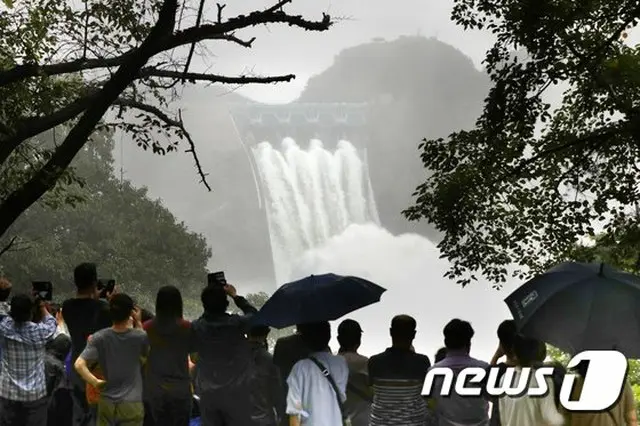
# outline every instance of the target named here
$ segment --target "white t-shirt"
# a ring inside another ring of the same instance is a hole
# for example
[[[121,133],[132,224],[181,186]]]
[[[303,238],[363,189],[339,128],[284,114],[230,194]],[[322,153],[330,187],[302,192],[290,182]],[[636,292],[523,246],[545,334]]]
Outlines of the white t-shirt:
[[[547,384],[549,391],[546,396],[533,396],[525,395],[518,397],[511,397],[506,395],[500,398],[499,403],[499,407],[500,421],[502,426],[538,426],[542,425],[551,426],[561,426],[565,424],[565,418],[559,411],[554,400],[554,385],[551,378],[546,378]],[[513,383],[519,383],[521,372],[521,368],[517,367]],[[532,370],[530,378],[529,386],[533,386],[538,387]],[[504,375],[501,380],[501,384],[505,379]]]
[[[323,374],[320,368],[312,361],[308,359],[302,359],[294,365],[287,380],[288,388],[286,414],[291,415],[299,415],[302,426],[331,426],[342,425],[342,416],[337,401],[335,392],[329,381]],[[329,352],[318,352],[311,355],[327,368],[338,388],[342,402],[346,400],[346,388],[349,376],[349,371],[346,360],[341,356],[334,355]]]

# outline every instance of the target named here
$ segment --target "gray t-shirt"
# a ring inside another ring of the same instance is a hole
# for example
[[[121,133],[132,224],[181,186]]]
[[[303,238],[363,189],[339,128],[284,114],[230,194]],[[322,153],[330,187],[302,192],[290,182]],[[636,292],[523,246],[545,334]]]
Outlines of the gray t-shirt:
[[[138,329],[132,329],[122,332],[116,332],[111,328],[97,331],[88,342],[80,357],[89,363],[97,362],[102,370],[106,381],[105,386],[101,393],[102,397],[112,402],[141,402],[143,398],[143,384],[141,359],[148,354],[148,340],[145,332]]]

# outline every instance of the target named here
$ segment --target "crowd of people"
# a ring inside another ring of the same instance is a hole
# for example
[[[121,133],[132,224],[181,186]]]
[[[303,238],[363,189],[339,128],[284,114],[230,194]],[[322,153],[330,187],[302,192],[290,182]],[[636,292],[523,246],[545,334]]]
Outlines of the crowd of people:
[[[329,322],[298,324],[295,334],[277,340],[272,356],[268,349],[269,327],[252,323],[252,316],[258,311],[230,285],[205,287],[201,294],[203,315],[191,322],[184,319],[181,291],[170,285],[158,290],[154,314],[139,308],[131,297],[117,291],[99,298],[97,265],[85,262],[73,270],[77,294],[58,307],[27,294],[12,294],[10,281],[0,278],[0,426],[186,426],[195,423],[205,426],[360,426],[637,426],[635,401],[628,383],[621,399],[606,412],[568,413],[559,405],[559,386],[564,370],[557,364],[548,384],[550,391],[545,397],[506,396],[495,399],[484,394],[474,397],[458,395],[455,390],[449,396],[440,396],[441,381],[436,381],[431,395],[421,395],[428,370],[444,366],[456,372],[466,368],[498,366],[503,375],[507,367],[521,368],[542,366],[546,358],[545,344],[518,334],[514,322],[506,319],[497,329],[498,348],[489,363],[470,356],[474,331],[469,322],[454,318],[443,329],[444,347],[437,351],[433,361],[413,349],[417,326],[414,318],[401,314],[390,320],[390,348],[368,358],[358,352],[364,333],[359,323],[348,318],[339,324],[337,337],[340,347],[335,355],[330,349],[331,329]],[[229,297],[244,314],[228,314]],[[577,371],[582,377],[586,374],[582,365]],[[580,393],[580,379],[575,392]]]

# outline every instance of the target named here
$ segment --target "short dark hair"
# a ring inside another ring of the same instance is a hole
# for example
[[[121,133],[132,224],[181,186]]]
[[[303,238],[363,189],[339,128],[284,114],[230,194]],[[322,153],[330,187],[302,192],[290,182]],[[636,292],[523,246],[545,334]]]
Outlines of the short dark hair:
[[[338,329],[337,339],[342,350],[349,350],[361,345],[362,330],[359,323],[357,321],[350,319],[346,319],[339,324]]]
[[[539,340],[524,336],[520,334],[517,334],[514,340],[514,354],[517,359],[519,365],[524,366],[531,366],[539,361],[541,342]]]
[[[310,323],[306,324],[302,331],[302,340],[311,352],[318,352],[326,350],[328,348],[331,337],[331,327],[328,321],[324,321],[322,322]]]
[[[34,315],[34,308],[35,306],[33,298],[27,294],[21,293],[13,296],[10,303],[10,310],[9,315],[14,321],[14,322],[19,324],[31,321]]]
[[[514,340],[517,334],[517,328],[514,320],[505,320],[499,325],[497,330],[497,334],[500,344],[507,355],[513,355],[513,348]]]
[[[95,263],[82,263],[74,268],[74,282],[77,289],[79,292],[86,291],[97,285],[98,277],[97,271],[97,267]]]
[[[179,319],[183,317],[183,301],[180,290],[174,286],[168,285],[160,288],[157,293],[155,308],[156,317],[163,319]]]
[[[255,325],[250,328],[249,331],[248,335],[251,337],[258,338],[265,338],[269,335],[270,331],[270,327],[265,325]]]
[[[131,297],[123,293],[115,293],[111,298],[109,302],[110,314],[113,323],[121,323],[128,320],[130,318],[135,307],[135,303]]]
[[[226,312],[229,304],[228,300],[228,296],[224,288],[213,285],[209,285],[202,290],[201,297],[201,301],[204,311],[216,314],[220,314]]]
[[[470,348],[471,341],[475,333],[470,323],[459,319],[453,319],[444,327],[443,331],[445,347],[449,350],[461,350]]]
[[[391,323],[390,332],[392,339],[411,340],[415,338],[417,324],[416,320],[412,317],[408,315],[398,315],[393,317]]]
[[[436,353],[434,359],[434,363],[437,363],[441,361],[446,358],[447,352],[447,348],[445,347],[441,347]]]

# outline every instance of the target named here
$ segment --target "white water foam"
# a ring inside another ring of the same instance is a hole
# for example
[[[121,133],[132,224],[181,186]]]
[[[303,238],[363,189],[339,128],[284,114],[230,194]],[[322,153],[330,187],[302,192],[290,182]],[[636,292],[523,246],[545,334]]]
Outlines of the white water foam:
[[[367,171],[357,149],[347,141],[340,141],[333,152],[326,149],[320,140],[312,140],[305,151],[292,138],[285,138],[280,149],[276,149],[268,142],[262,142],[252,150],[264,190],[263,195],[266,206],[276,279],[279,285],[291,280],[291,264],[308,250],[320,246],[334,236],[341,234],[350,224],[380,223]]]
[[[472,344],[472,356],[489,361],[497,345],[496,329],[500,322],[511,317],[507,307],[503,300],[516,286],[510,282],[500,291],[493,290],[488,283],[480,281],[463,288],[442,276],[448,267],[448,261],[439,258],[439,251],[432,242],[416,234],[407,234],[396,236],[375,225],[352,225],[347,228],[344,233],[327,241],[325,245],[309,251],[293,266],[293,276],[297,279],[313,274],[331,273],[360,276],[386,288],[380,303],[366,307],[347,316],[360,322],[364,330],[361,353],[371,355],[382,351],[390,345],[389,328],[391,318],[398,314],[408,314],[417,319],[418,331],[414,345],[417,351],[428,355],[431,360],[439,347],[443,346],[442,328],[450,319],[457,318],[470,321],[476,332]],[[334,329],[333,349],[337,349]],[[340,322],[335,320],[334,327]]]

